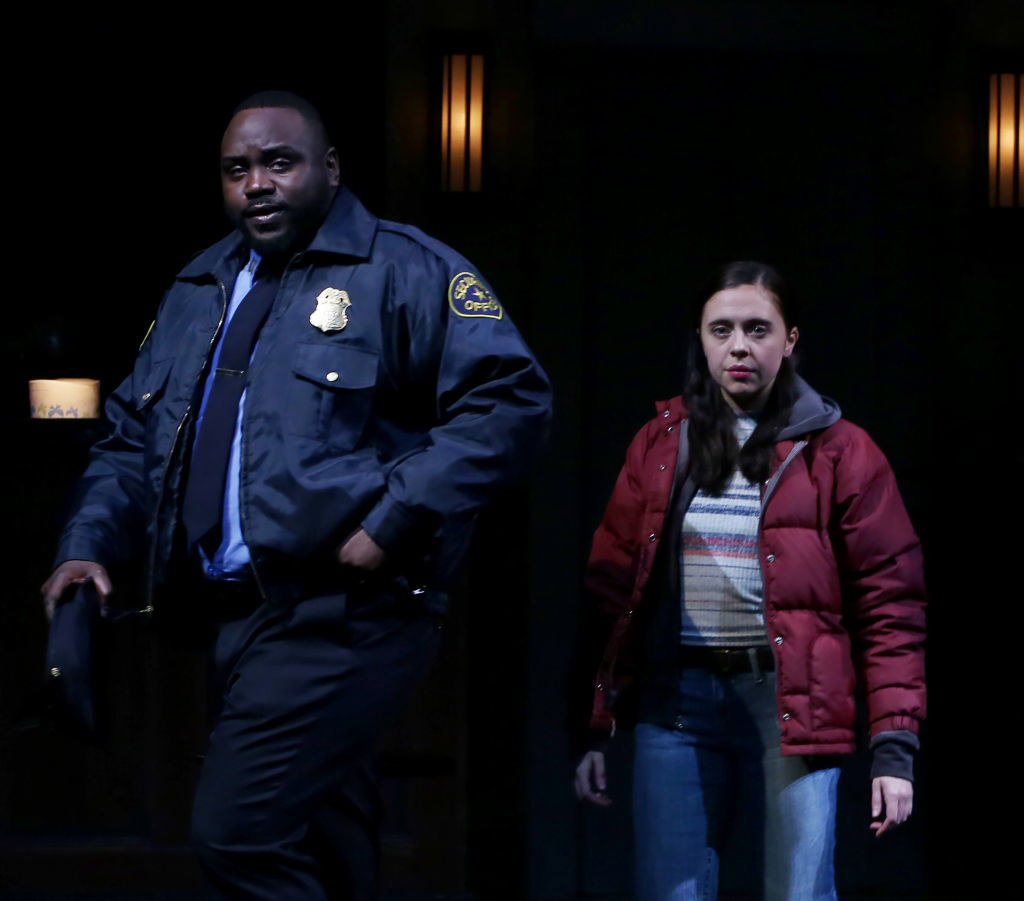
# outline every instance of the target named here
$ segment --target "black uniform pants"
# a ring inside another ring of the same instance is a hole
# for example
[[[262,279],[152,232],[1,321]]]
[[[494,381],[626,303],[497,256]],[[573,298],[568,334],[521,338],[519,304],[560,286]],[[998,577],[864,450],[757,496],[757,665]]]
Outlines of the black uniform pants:
[[[193,836],[204,871],[219,898],[312,901],[338,898],[360,900],[377,898],[379,801],[371,764],[372,748],[384,729],[400,715],[434,655],[439,637],[439,619],[416,607],[406,592],[364,589],[309,598],[282,612],[265,604],[250,615],[218,624],[213,650],[214,682],[221,706],[210,738],[193,810]]]

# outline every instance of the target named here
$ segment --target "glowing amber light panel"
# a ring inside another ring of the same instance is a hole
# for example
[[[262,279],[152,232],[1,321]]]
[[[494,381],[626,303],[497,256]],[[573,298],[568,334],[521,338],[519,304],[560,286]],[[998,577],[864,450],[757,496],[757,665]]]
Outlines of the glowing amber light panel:
[[[443,58],[443,74],[441,126],[441,155],[442,161],[441,186],[443,191],[462,192],[480,192],[482,185],[483,97],[484,60],[482,55],[452,54]]]
[[[1022,76],[1018,74],[1001,74],[990,76],[989,91],[989,151],[988,156],[989,178],[989,207],[1024,207],[1022,196],[1024,177],[1024,164],[1021,151],[1022,133]]]

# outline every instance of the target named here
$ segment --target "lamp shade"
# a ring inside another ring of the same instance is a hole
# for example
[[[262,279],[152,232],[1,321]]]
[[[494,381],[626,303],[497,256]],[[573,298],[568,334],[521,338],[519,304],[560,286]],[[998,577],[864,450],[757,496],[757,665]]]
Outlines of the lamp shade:
[[[988,188],[988,202],[990,207],[1024,207],[1024,187],[1024,155],[1022,151],[1022,82],[1024,78],[1019,74],[1007,74],[990,75],[989,84]]]
[[[94,419],[98,417],[100,394],[98,381],[94,379],[75,378],[29,380],[29,397],[31,417],[35,419]]]
[[[442,191],[459,192],[479,192],[482,186],[483,154],[483,95],[484,57],[479,54],[449,54],[443,58],[441,128],[441,155],[442,161],[441,184]]]

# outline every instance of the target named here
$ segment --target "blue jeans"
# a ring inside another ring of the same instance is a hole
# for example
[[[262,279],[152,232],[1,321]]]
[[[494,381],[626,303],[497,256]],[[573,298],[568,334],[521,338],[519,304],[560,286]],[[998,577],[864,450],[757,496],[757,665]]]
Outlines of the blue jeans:
[[[781,756],[774,673],[739,673],[723,676],[702,668],[682,669],[680,710],[675,730],[642,722],[636,729],[634,800],[637,901],[685,901],[716,898],[721,873],[722,892],[789,901],[836,898],[833,859],[835,843],[836,794],[839,772],[835,758]]]

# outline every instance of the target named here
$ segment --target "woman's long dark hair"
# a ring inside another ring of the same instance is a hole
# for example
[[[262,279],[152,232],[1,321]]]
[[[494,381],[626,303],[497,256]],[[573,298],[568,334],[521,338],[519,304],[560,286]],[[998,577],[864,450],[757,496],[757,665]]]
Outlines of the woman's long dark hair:
[[[753,261],[737,261],[724,265],[705,286],[695,307],[696,327],[690,330],[689,366],[684,389],[684,396],[690,419],[688,433],[692,477],[697,487],[712,495],[720,495],[737,467],[750,482],[759,483],[768,479],[776,435],[788,420],[795,399],[794,390],[795,367],[791,357],[784,358],[753,433],[741,449],[734,435],[735,415],[723,397],[720,387],[711,376],[699,337],[701,316],[706,300],[719,291],[743,285],[756,285],[772,295],[787,329],[793,327],[791,307],[780,274],[769,265]]]

